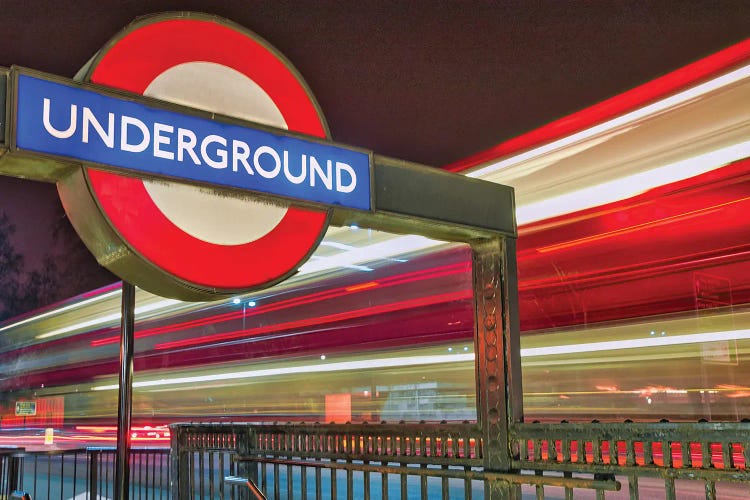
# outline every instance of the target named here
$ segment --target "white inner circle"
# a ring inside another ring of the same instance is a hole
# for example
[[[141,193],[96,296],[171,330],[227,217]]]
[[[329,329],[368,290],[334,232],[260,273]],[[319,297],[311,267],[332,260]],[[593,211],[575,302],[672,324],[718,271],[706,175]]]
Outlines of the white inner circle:
[[[195,238],[211,243],[225,245],[239,245],[254,241],[268,234],[282,220],[288,208],[252,200],[247,200],[218,195],[205,189],[177,183],[144,180],[145,188],[161,212],[178,227]],[[211,62],[188,62],[169,68],[154,79],[145,90],[144,95],[180,104],[282,128],[288,128],[283,116],[268,94],[250,78],[231,68]]]

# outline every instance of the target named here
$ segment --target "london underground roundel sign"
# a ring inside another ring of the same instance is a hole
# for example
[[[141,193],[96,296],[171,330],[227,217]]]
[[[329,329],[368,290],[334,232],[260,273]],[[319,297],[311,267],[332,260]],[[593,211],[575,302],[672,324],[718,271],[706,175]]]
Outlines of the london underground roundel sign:
[[[131,177],[86,167],[58,183],[61,199],[71,222],[100,263],[121,277],[156,294],[188,300],[210,300],[269,285],[287,278],[308,258],[324,234],[328,224],[329,211],[258,198],[227,195],[196,186]],[[112,39],[80,72],[77,79],[322,138],[329,136],[325,121],[309,89],[288,61],[259,37],[226,20],[201,14],[161,14],[138,20]]]

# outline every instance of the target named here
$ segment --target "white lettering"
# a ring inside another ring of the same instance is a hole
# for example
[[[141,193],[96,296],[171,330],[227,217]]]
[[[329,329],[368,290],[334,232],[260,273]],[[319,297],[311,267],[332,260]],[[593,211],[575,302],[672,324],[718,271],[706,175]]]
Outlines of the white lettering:
[[[253,165],[260,175],[269,179],[277,176],[281,169],[281,161],[277,152],[269,146],[261,146],[254,152],[253,159]],[[260,157],[264,154],[270,155],[275,162],[273,170],[265,170],[260,164]]]
[[[219,158],[219,162],[209,157],[207,151],[209,144],[216,143],[226,147],[227,143],[226,139],[220,136],[211,134],[205,137],[201,144],[201,155],[206,163],[213,168],[220,169],[227,168],[228,165],[227,160],[227,153],[226,149],[216,148],[216,154]]]
[[[173,160],[175,155],[170,151],[165,151],[160,148],[161,145],[169,145],[171,141],[171,138],[163,135],[163,133],[171,134],[174,130],[173,126],[155,122],[153,129],[153,153],[155,157],[164,158],[164,159]]]
[[[336,191],[343,193],[349,193],[353,191],[356,187],[357,181],[355,172],[351,166],[345,163],[341,162],[336,162]],[[345,172],[349,175],[350,181],[348,185],[342,185],[342,172]]]
[[[253,177],[256,172],[265,179],[274,179],[288,187],[305,184],[311,188],[324,189],[346,194],[356,191],[358,187],[358,172],[349,164],[326,156],[325,152],[321,152],[318,157],[302,153],[305,149],[295,146],[290,151],[283,148],[284,142],[271,142],[277,146],[262,145],[258,147],[238,138],[214,134],[204,135],[193,130],[170,124],[155,122],[151,117],[145,121],[135,117],[107,112],[105,123],[103,110],[95,115],[98,109],[72,104],[55,111],[55,120],[63,122],[69,106],[70,112],[69,122],[64,129],[52,126],[52,98],[43,98],[43,128],[53,137],[60,139],[69,139],[73,137],[85,144],[99,140],[109,149],[119,147],[122,152],[147,153],[141,157],[146,164],[149,157],[180,162],[191,160],[194,165],[207,165],[215,169],[227,169],[231,163],[232,172],[244,172]],[[77,131],[79,107],[81,112],[80,120],[81,126],[80,137],[75,135]],[[288,193],[283,187],[279,186],[277,193]],[[116,122],[119,118],[119,128]]]
[[[194,132],[188,129],[178,128],[177,139],[177,158],[179,162],[183,162],[184,152],[187,152],[192,160],[197,165],[202,165],[194,149],[197,143],[197,138]]]
[[[141,121],[136,118],[125,115],[121,116],[121,140],[120,149],[123,151],[136,152],[136,153],[145,151],[150,141],[150,133],[146,125]],[[130,144],[128,141],[128,129],[132,124],[141,131],[142,137],[141,143],[136,144]]]
[[[301,171],[298,176],[294,176],[290,171],[288,161],[288,152],[284,150],[284,173],[287,179],[291,182],[295,184],[301,184],[305,180],[307,172],[307,157],[303,153],[301,160]]]
[[[54,137],[61,139],[66,139],[71,137],[75,133],[77,122],[77,105],[72,104],[70,108],[70,126],[65,130],[60,130],[56,129],[51,125],[50,118],[50,99],[44,97],[43,102],[43,121],[45,129]]]
[[[108,148],[114,148],[114,124],[115,118],[113,113],[108,113],[108,127],[106,133],[105,131],[100,123],[88,107],[83,107],[82,114],[82,143],[89,143],[89,126],[93,126],[96,132]]]
[[[248,164],[247,160],[250,154],[250,148],[246,142],[239,140],[232,140],[232,154],[233,158],[232,165],[232,170],[237,173],[238,169],[238,162],[240,162],[247,173],[254,176],[251,166]]]
[[[328,190],[333,190],[332,165],[331,159],[326,161],[326,172],[323,171],[322,168],[315,157],[310,156],[310,183],[311,187],[315,187],[315,173],[317,173],[320,179]]]

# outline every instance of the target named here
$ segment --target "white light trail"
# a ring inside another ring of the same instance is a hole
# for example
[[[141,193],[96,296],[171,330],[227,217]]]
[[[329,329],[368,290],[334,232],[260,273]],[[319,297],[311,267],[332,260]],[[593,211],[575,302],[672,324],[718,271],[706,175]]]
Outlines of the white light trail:
[[[111,322],[119,321],[122,313],[118,312],[102,316],[97,317],[91,320],[78,323],[64,327],[42,334],[36,336],[35,338],[40,340],[49,338],[85,328],[104,325]],[[170,307],[182,302],[174,299],[165,299],[160,301],[138,307],[136,307],[134,313],[137,315]]]
[[[244,379],[295,374],[325,373],[342,371],[387,368],[463,362],[473,362],[475,357],[473,352],[460,354],[413,356],[384,358],[303,365],[299,366],[263,369],[180,377],[134,382],[133,388],[153,387]],[[521,349],[522,358],[545,356],[655,347],[713,342],[731,340],[750,340],[750,329],[740,330],[713,332],[666,337],[652,337],[640,339],[633,339]],[[117,390],[118,384],[94,386],[92,391]]]
[[[355,246],[344,244],[329,240],[324,240],[320,242],[320,246],[325,246],[347,251],[356,250]]]
[[[355,267],[361,264],[430,248],[444,243],[421,236],[412,235],[395,237],[385,241],[353,249],[327,257],[317,256],[301,266],[298,274],[301,275],[343,267]]]
[[[705,343],[730,340],[745,340],[750,339],[750,329],[712,332],[674,336],[664,336],[601,342],[573,344],[534,348],[521,349],[521,357],[531,357],[551,355],[586,353],[604,351],[656,347],[700,343]]]
[[[750,140],[656,168],[603,183],[526,205],[518,206],[516,210],[516,218],[519,225],[533,222],[556,216],[602,205],[616,201],[626,199],[660,186],[687,179],[718,168],[737,160],[750,156]]]
[[[0,328],[0,332],[14,328],[31,322],[36,321],[67,311],[88,305],[121,294],[121,289],[119,289],[78,302],[59,308],[54,309],[10,324]]]
[[[474,354],[466,354],[415,356],[337,362],[306,365],[280,368],[276,368],[231,372],[197,376],[171,378],[136,382],[132,383],[134,388],[174,385],[179,384],[192,384],[202,382],[222,381],[292,374],[304,374],[380,368],[387,368],[433,364],[441,364],[460,361],[473,361]],[[96,386],[91,389],[97,391],[118,389],[117,383],[111,385]]]
[[[209,375],[198,375],[190,377],[180,377],[134,382],[132,387],[159,387],[172,385],[222,381],[297,374],[324,373],[351,370],[362,370],[465,362],[474,361],[474,353],[370,359],[355,361],[347,361],[255,370],[247,370]],[[626,349],[636,349],[687,344],[695,344],[728,340],[750,340],[750,330],[730,330],[732,331],[700,333],[667,337],[652,337],[640,339],[616,340],[604,342],[596,342],[521,349],[521,358],[566,354],[575,354]],[[118,389],[118,384],[94,386],[91,391],[107,391]]]
[[[681,105],[728,85],[750,77],[750,66],[745,66],[686,90],[595,126],[544,145],[468,173],[469,177],[483,177],[526,161],[575,144],[582,141],[591,139],[600,134],[608,134],[621,127],[631,126],[636,122],[649,116]]]

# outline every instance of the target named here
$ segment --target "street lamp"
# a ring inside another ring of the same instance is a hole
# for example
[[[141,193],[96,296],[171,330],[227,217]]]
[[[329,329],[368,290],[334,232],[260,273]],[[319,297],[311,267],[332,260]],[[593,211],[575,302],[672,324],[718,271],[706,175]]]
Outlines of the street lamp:
[[[242,304],[242,329],[245,330],[245,323],[246,309],[255,307],[257,304],[255,300],[244,301],[239,297],[234,297],[231,302],[236,305]]]

